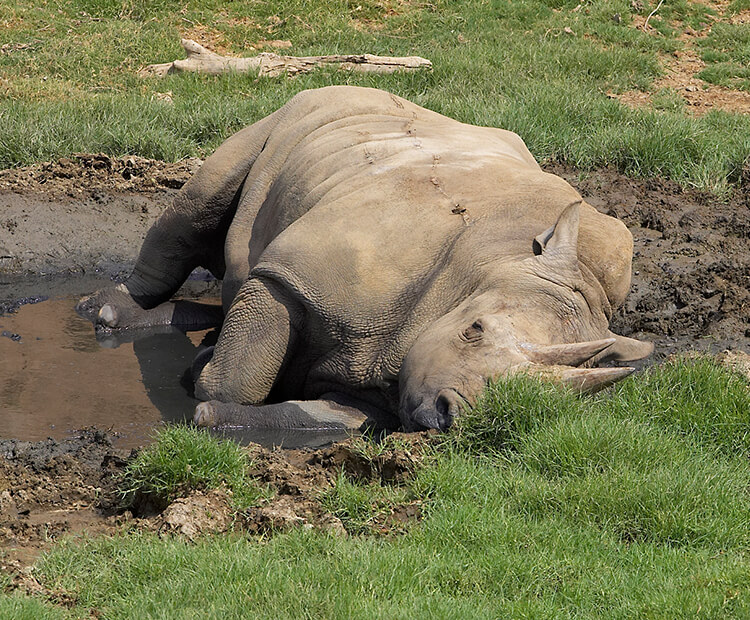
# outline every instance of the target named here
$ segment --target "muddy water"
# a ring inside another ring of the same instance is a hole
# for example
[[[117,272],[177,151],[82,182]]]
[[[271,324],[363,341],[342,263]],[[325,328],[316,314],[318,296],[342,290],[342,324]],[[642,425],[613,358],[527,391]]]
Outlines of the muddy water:
[[[0,316],[0,399],[0,437],[28,440],[69,437],[74,430],[90,426],[112,430],[117,436],[116,443],[122,447],[134,447],[149,442],[154,431],[166,422],[190,421],[197,401],[191,397],[187,371],[202,342],[216,336],[206,331],[185,333],[173,328],[142,331],[124,338],[97,339],[90,323],[76,315],[73,307],[80,295],[76,294],[22,305],[13,312]],[[237,440],[293,447],[305,445],[317,446],[342,438],[346,434],[224,431]]]

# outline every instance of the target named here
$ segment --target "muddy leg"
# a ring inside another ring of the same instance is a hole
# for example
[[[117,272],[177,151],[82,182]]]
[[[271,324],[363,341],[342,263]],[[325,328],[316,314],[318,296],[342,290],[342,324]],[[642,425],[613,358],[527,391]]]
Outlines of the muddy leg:
[[[227,315],[211,359],[203,367],[196,382],[195,391],[196,397],[202,400],[218,400],[227,403],[258,404],[264,401],[293,353],[303,314],[301,306],[280,285],[269,279],[252,277],[241,287]]]
[[[188,301],[165,302],[149,310],[145,310],[132,302],[125,285],[121,284],[109,291],[109,301],[100,307],[96,315],[87,316],[95,325],[97,329],[107,330],[148,327],[163,325],[171,325],[189,330],[206,329],[220,326],[223,319],[223,311],[221,306]],[[115,299],[121,293],[122,299]]]

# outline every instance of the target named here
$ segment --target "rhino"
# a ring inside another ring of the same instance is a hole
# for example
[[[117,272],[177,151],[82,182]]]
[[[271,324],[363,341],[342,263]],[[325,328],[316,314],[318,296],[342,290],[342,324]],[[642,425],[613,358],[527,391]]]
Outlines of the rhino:
[[[465,405],[473,403],[489,379],[518,372],[542,373],[582,390],[597,390],[633,372],[631,367],[593,367],[595,363],[624,362],[649,356],[652,344],[613,334],[607,327],[613,311],[624,301],[630,286],[633,241],[623,222],[595,210],[562,178],[543,172],[518,135],[506,130],[461,123],[381,90],[343,85],[303,91],[274,113],[228,138],[185,186],[147,234],[131,276],[123,283],[81,299],[77,308],[101,329],[114,330],[170,324],[188,328],[223,323],[215,346],[200,353],[193,365],[197,424],[292,428],[353,428],[367,422],[384,428],[447,429]],[[222,280],[222,309],[170,300],[190,273],[200,265]]]

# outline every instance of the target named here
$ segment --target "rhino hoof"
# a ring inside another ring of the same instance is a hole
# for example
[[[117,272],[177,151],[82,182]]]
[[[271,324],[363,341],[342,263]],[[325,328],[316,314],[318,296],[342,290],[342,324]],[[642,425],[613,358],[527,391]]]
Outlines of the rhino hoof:
[[[215,405],[211,402],[201,402],[196,407],[193,420],[194,424],[200,427],[207,427],[216,426],[218,422],[217,415],[216,416],[217,411]]]
[[[117,326],[118,318],[118,313],[115,307],[108,303],[102,306],[98,313],[97,320],[98,323],[107,327],[113,328]]]

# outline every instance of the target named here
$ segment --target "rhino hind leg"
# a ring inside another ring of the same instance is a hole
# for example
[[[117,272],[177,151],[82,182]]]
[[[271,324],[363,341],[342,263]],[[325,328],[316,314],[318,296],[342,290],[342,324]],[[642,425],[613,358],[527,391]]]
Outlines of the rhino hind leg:
[[[265,145],[269,134],[277,122],[278,114],[273,114],[227,139],[203,164],[198,172],[185,185],[147,233],[132,273],[125,283],[103,289],[81,300],[76,307],[77,311],[102,327],[110,329],[196,322],[195,317],[204,315],[198,308],[180,303],[168,303],[195,268],[201,266],[210,270],[216,278],[223,279],[226,269],[224,254],[227,233],[235,216],[245,180]],[[216,325],[215,312],[211,311],[208,316],[214,317],[208,325]]]
[[[222,325],[223,313],[221,306],[187,301],[165,302],[153,308],[145,309],[135,301],[123,283],[113,287],[101,290],[94,294],[79,301],[76,307],[77,312],[94,323],[97,331],[107,331],[120,329],[141,328],[170,325],[188,329],[205,329]]]
[[[341,430],[378,431],[396,430],[400,424],[398,418],[380,410],[367,403],[346,394],[336,393],[325,393],[318,400],[300,401],[287,401],[275,404],[259,405],[243,405],[213,401],[204,402],[197,405],[193,421],[199,427],[238,427],[254,429],[274,429],[319,431],[337,429]]]
[[[201,427],[218,427],[223,426],[262,429],[306,430],[360,429],[369,418],[363,412],[351,407],[343,407],[332,401],[323,400],[303,401],[286,401],[281,403],[255,406],[221,402],[214,400],[197,404],[193,423]]]
[[[228,312],[212,354],[206,353],[194,362],[193,373],[197,376],[195,386],[196,397],[203,401],[216,400],[223,402],[253,405],[262,403],[267,397],[294,352],[297,336],[304,311],[299,303],[281,285],[270,279],[259,277],[251,277],[242,286]]]

